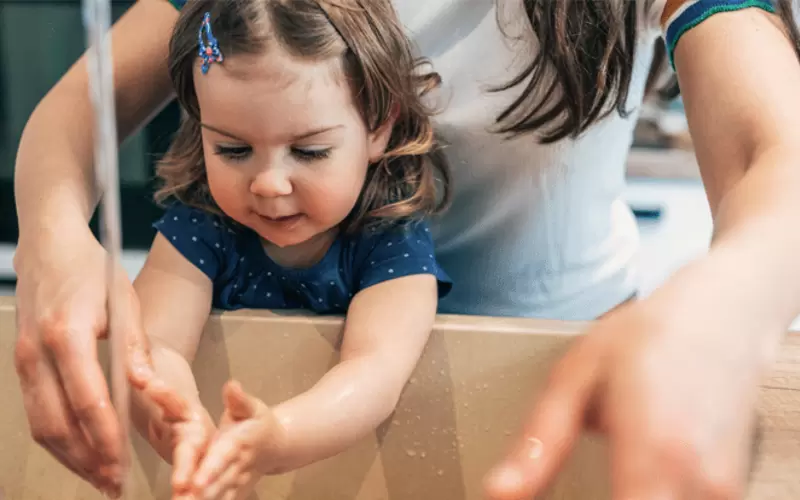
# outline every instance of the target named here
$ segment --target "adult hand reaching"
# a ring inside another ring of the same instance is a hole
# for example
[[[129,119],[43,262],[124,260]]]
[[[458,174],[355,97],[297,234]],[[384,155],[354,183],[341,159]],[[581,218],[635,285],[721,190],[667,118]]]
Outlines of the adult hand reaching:
[[[107,253],[87,229],[85,233],[61,234],[58,241],[40,241],[30,246],[21,240],[14,262],[18,277],[17,294],[17,319],[18,335],[15,352],[15,365],[20,381],[24,404],[33,438],[65,466],[111,496],[119,496],[123,450],[119,421],[110,401],[109,393],[97,355],[97,339],[107,335],[105,263]],[[138,302],[130,282],[120,269],[117,291],[121,324],[128,327],[130,367],[137,370],[148,363],[147,349],[138,312]]]
[[[494,500],[527,500],[543,492],[570,454],[584,426],[601,431],[609,437],[613,500],[733,500],[743,496],[750,459],[758,384],[764,365],[764,350],[749,340],[756,337],[745,330],[754,327],[727,318],[714,307],[714,297],[700,297],[701,291],[680,294],[675,290],[628,306],[597,322],[554,368],[549,381],[511,454],[485,478],[488,497]]]

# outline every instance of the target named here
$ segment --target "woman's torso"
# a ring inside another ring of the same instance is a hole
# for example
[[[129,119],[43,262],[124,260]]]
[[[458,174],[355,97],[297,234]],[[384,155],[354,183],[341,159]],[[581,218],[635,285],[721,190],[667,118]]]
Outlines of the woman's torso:
[[[431,222],[439,261],[454,282],[453,292],[441,301],[441,312],[515,316],[531,316],[587,320],[600,315],[636,292],[633,263],[639,240],[635,220],[622,198],[625,181],[625,162],[637,116],[636,111],[623,120],[616,112],[578,138],[542,146],[531,136],[508,139],[490,131],[498,115],[521,93],[517,88],[500,93],[489,92],[487,88],[508,82],[531,60],[535,47],[519,1],[511,1],[502,7],[503,32],[498,27],[498,7],[484,0],[393,0],[399,15],[421,55],[430,59],[444,83],[435,101],[444,111],[436,117],[437,132],[448,145],[446,149],[454,177],[454,201],[447,213]],[[657,33],[640,36],[629,100],[630,110],[640,106]],[[510,40],[521,33],[527,39]]]

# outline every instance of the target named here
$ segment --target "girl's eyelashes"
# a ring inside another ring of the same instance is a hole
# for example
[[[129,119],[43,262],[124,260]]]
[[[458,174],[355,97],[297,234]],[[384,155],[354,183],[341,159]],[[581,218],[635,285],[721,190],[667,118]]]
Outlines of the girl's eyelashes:
[[[321,160],[329,158],[332,148],[315,149],[311,148],[302,148],[294,147],[292,150],[292,154],[300,161],[308,162]]]
[[[243,161],[247,159],[251,156],[253,151],[251,146],[243,145],[229,146],[231,145],[214,145],[214,154],[233,161]],[[290,152],[298,161],[307,162],[317,161],[329,158],[332,148],[325,148],[321,149],[292,147]]]
[[[248,158],[252,153],[252,147],[243,145],[231,146],[216,145],[213,152],[217,155],[230,160],[238,161],[242,161]]]

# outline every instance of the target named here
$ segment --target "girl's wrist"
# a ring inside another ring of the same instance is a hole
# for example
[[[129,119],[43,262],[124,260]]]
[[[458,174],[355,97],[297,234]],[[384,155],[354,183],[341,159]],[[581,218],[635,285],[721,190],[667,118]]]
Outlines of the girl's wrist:
[[[270,410],[267,410],[268,414],[263,415],[259,417],[261,425],[263,425],[262,439],[259,445],[258,472],[263,475],[277,475],[285,473],[295,468],[292,463],[296,461],[293,457],[293,451],[290,443],[288,427]]]

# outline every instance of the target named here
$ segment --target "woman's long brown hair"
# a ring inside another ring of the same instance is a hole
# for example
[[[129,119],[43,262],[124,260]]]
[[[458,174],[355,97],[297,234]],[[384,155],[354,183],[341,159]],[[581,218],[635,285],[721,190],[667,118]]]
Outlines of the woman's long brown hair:
[[[522,1],[527,18],[539,45],[534,58],[518,76],[493,90],[500,92],[524,86],[521,96],[497,117],[499,132],[514,136],[534,132],[542,143],[551,143],[568,137],[575,138],[593,124],[615,111],[625,118],[631,110],[626,108],[632,76],[637,38],[637,0],[512,0]],[[791,0],[774,0],[777,9],[800,58],[800,36],[792,14]],[[656,74],[665,67],[666,55],[664,47],[657,47],[648,83],[651,87],[657,81]],[[675,97],[680,92],[674,79],[661,94],[666,97]]]

